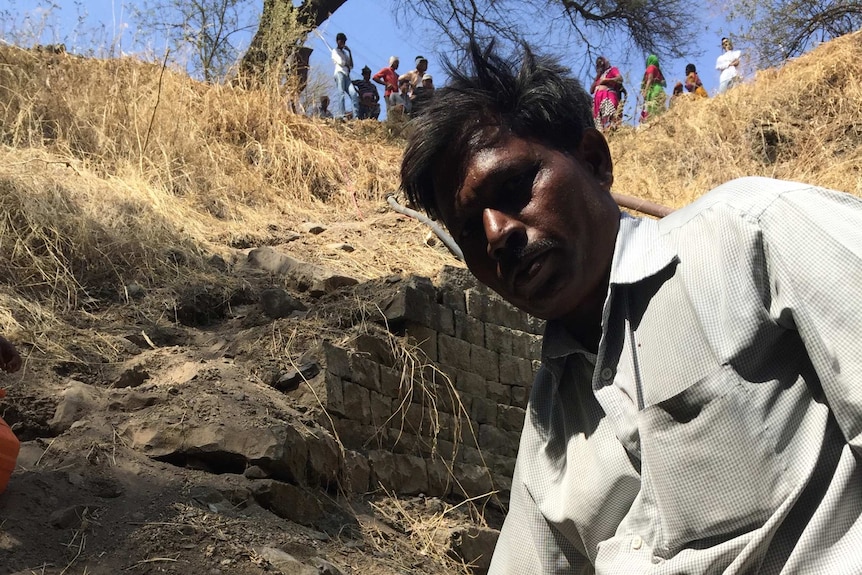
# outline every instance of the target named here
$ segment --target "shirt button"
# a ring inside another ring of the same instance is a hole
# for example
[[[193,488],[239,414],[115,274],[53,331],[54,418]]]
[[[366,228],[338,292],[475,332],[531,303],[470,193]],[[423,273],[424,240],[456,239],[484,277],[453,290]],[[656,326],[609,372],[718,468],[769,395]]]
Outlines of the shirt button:
[[[638,550],[642,547],[643,541],[641,537],[636,535],[632,538],[632,540],[631,545],[633,550]]]
[[[614,375],[614,371],[611,368],[607,367],[603,368],[600,374],[601,379],[605,381],[608,381],[612,379]]]

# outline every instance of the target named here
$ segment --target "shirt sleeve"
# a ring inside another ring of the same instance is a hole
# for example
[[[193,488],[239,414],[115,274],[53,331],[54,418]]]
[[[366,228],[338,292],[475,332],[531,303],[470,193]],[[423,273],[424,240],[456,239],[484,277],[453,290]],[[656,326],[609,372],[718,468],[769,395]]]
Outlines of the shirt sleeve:
[[[494,552],[488,575],[589,575],[595,572],[589,560],[574,549],[574,546],[549,524],[538,508],[521,478],[520,467],[516,465],[511,491],[510,507]]]
[[[844,436],[857,455],[862,455],[862,315],[859,310],[862,302],[862,199],[848,194],[812,187],[803,187],[783,194],[761,216],[766,258],[769,268],[772,314],[782,324],[797,329],[822,386],[825,399],[831,409]]]

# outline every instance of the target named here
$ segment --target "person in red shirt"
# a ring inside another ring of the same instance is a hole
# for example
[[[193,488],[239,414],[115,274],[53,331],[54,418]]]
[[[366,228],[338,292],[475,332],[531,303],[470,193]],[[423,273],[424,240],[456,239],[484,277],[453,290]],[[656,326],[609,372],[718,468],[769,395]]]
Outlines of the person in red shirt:
[[[397,69],[399,65],[399,58],[396,56],[391,56],[389,60],[389,66],[382,69],[372,76],[372,80],[377,83],[383,85],[385,89],[384,96],[388,108],[390,94],[398,92],[398,78]]]

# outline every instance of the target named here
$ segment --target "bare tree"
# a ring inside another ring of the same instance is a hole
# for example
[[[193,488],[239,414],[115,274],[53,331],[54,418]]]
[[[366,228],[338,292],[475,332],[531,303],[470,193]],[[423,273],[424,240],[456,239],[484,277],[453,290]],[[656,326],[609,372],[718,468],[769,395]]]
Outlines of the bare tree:
[[[182,63],[193,73],[198,73],[205,81],[214,81],[222,77],[235,62],[239,54],[237,46],[231,41],[236,36],[249,31],[254,23],[251,7],[253,0],[146,0],[134,11],[134,18],[141,29],[155,32],[167,40],[169,47],[176,58],[185,59]]]
[[[859,29],[862,25],[862,0],[731,0],[720,4],[727,11],[728,21],[746,22],[737,32],[736,39],[752,47],[754,58],[760,66],[776,65],[788,58],[800,55],[813,45]]]
[[[398,7],[401,17],[419,17],[428,21],[456,46],[465,46],[467,37],[483,42],[492,38],[505,43],[515,43],[525,39],[540,47],[556,34],[569,38],[573,36],[578,39],[579,51],[594,54],[604,51],[610,41],[618,48],[615,52],[621,52],[628,48],[668,56],[681,56],[693,42],[698,22],[688,0],[400,0]]]

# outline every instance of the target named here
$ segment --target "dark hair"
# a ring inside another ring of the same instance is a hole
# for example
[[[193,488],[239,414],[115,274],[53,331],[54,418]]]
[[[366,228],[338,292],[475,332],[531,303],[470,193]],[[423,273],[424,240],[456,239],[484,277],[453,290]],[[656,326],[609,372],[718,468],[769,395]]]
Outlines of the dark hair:
[[[347,40],[347,38],[345,34],[340,32],[336,34],[336,41],[342,40],[346,42]]]
[[[469,46],[467,66],[458,67],[449,62],[444,63],[451,80],[447,85],[435,91],[435,95],[414,119],[401,167],[401,186],[412,203],[433,216],[440,216],[435,194],[435,173],[446,178],[445,183],[436,183],[453,189],[462,182],[467,164],[475,153],[494,144],[506,135],[535,140],[561,151],[575,151],[580,144],[585,130],[594,126],[591,98],[570,72],[553,59],[535,56],[527,44],[522,44],[522,53],[514,64],[495,54],[493,41],[484,48],[472,41]],[[441,164],[446,166],[445,174],[436,171]]]
[[[689,73],[695,72],[696,74],[696,68],[695,64],[691,63],[690,63],[686,65],[685,71],[686,75],[691,74]]]
[[[361,72],[363,75],[367,72],[369,74],[371,73],[371,69],[367,65],[362,68]]]

